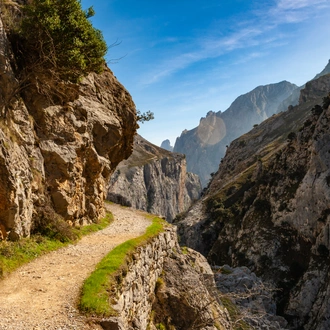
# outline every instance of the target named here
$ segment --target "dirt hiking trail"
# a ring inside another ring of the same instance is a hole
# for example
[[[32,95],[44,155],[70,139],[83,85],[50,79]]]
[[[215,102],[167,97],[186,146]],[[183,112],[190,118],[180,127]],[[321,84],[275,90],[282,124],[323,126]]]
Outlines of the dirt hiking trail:
[[[106,206],[113,214],[115,219],[111,225],[103,230],[84,237],[77,243],[45,255],[23,266],[0,282],[0,330],[6,330],[62,330],[75,329],[79,330],[102,329],[77,312],[77,303],[80,291],[84,281],[95,268],[96,264],[112,249],[125,241],[143,234],[152,221],[142,216],[138,211],[112,204]]]

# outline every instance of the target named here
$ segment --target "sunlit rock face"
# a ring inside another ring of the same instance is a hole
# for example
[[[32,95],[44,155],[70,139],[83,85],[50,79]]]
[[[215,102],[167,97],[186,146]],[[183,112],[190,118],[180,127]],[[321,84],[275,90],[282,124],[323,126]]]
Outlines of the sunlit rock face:
[[[109,186],[107,199],[122,204],[163,216],[170,222],[174,219],[176,215],[187,210],[193,201],[199,198],[201,191],[201,186],[200,181],[197,175],[187,172],[186,167],[186,161],[184,155],[167,151],[152,144],[137,134],[135,138],[133,152],[130,158],[119,164],[115,173],[112,175]]]
[[[330,253],[329,233],[330,219],[330,151],[330,99],[326,98],[330,90],[330,75],[326,75],[308,83],[301,93],[299,105],[292,107],[287,111],[273,116],[232,142],[218,170],[213,176],[211,183],[202,200],[192,207],[185,218],[178,223],[182,243],[204,253],[212,264],[238,266],[247,266],[264,280],[271,283],[280,289],[276,295],[277,313],[287,319],[290,329],[320,330],[330,328],[329,315],[330,287],[329,275]]]
[[[50,88],[48,95],[40,92],[38,77],[28,86],[23,86],[16,76],[12,67],[15,59],[1,21],[0,22],[0,140],[0,238],[18,239],[30,235],[31,231],[42,223],[46,225],[55,214],[72,223],[85,223],[95,221],[103,215],[106,186],[110,176],[119,162],[131,154],[134,135],[137,127],[135,106],[130,95],[117,80],[109,69],[105,67],[103,74],[91,74],[78,85],[66,84],[65,92],[60,97],[54,98]],[[47,85],[47,80],[42,82]]]
[[[211,177],[210,174],[216,171],[221,158],[225,155],[226,149],[232,140],[245,133],[255,125],[270,117],[277,112],[280,103],[287,98],[298,86],[284,81],[280,83],[257,87],[252,91],[237,98],[225,112],[216,112],[210,111],[205,118],[201,118],[199,126],[189,131],[185,130],[177,140],[174,147],[174,151],[185,154],[187,158],[187,165],[188,171],[198,174],[201,180],[203,186],[205,187]]]

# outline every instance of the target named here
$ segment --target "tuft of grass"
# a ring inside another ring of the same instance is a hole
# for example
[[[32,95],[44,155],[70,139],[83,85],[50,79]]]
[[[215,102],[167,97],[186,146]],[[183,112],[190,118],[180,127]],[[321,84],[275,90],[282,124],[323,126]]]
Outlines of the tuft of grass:
[[[56,250],[74,242],[74,240],[63,240],[40,235],[40,233],[32,236],[29,238],[24,238],[16,242],[6,241],[0,241],[0,278],[12,272],[21,266],[48,252]],[[74,236],[80,238],[83,236],[102,229],[108,226],[113,219],[112,213],[107,213],[105,217],[97,224],[93,224],[82,227],[79,229],[72,229],[76,235]]]
[[[145,245],[153,238],[163,231],[166,225],[165,221],[157,217],[152,217],[152,223],[147,229],[145,234],[139,237],[127,241],[119,245],[101,260],[94,271],[85,282],[82,289],[79,306],[80,310],[86,314],[102,316],[114,316],[116,313],[109,302],[110,295],[111,291],[114,294],[119,286],[121,285],[122,277],[126,274],[129,261],[137,247]]]
[[[113,220],[114,219],[112,214],[110,213],[106,213],[106,216],[99,221],[98,223],[94,223],[86,226],[83,226],[78,229],[73,229],[76,234],[77,234],[79,238],[83,236],[87,235],[91,233],[99,231],[107,227]]]
[[[232,274],[232,271],[226,268],[222,268],[224,267],[220,268],[219,272],[222,274],[228,275]]]
[[[183,246],[182,248],[181,246],[181,250],[184,255],[187,255],[189,252],[187,247],[186,246]]]
[[[156,282],[156,288],[155,290],[156,292],[165,286],[165,282],[164,282],[163,278],[159,277],[158,278]]]

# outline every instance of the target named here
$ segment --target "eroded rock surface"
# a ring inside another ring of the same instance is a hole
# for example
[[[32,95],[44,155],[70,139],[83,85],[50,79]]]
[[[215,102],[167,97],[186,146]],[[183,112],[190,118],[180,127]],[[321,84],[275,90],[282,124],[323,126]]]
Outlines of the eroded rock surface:
[[[187,210],[193,201],[199,198],[201,191],[201,185],[197,175],[187,172],[186,167],[186,161],[184,155],[170,152],[151,144],[140,136],[136,134],[132,155],[118,166],[116,171],[112,176],[110,181],[107,199],[122,204],[163,216],[170,222],[174,219],[176,215]]]
[[[228,312],[221,303],[217,294],[214,290],[215,284],[212,271],[205,258],[195,251],[189,249],[186,254],[173,254],[165,260],[163,272],[158,282],[155,299],[153,306],[154,313],[153,318],[153,323],[160,323],[166,325],[166,327],[185,330],[196,329],[214,330],[217,329],[230,329],[233,323],[229,316]]]

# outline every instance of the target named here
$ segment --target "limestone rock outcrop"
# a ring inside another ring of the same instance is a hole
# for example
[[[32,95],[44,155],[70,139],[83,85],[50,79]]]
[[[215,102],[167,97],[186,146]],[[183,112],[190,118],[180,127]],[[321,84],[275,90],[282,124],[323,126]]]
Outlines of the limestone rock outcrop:
[[[217,113],[210,111],[205,118],[201,119],[198,127],[188,131],[183,131],[181,135],[176,141],[174,148],[174,152],[178,152],[186,155],[187,159],[187,168],[189,172],[198,174],[204,187],[206,186],[211,177],[211,173],[216,172],[219,163],[221,159],[225,154],[227,147],[231,141],[250,130],[254,126],[276,113],[280,103],[288,97],[298,87],[286,81],[282,82],[258,87],[246,94],[239,96],[226,111]]]
[[[184,155],[170,152],[151,144],[140,136],[136,134],[132,155],[126,160],[119,164],[110,181],[107,197],[108,200],[163,216],[170,222],[174,219],[176,215],[187,210],[193,201],[199,198],[201,191],[201,185],[198,176],[186,171],[186,161]]]
[[[330,140],[330,100],[327,96],[330,90],[330,75],[326,75],[308,83],[301,93],[300,104],[270,118],[246,134],[232,142],[203,199],[189,211],[187,217],[178,225],[182,243],[203,252],[212,264],[248,267],[264,280],[270,282],[280,290],[276,295],[277,313],[287,319],[290,329],[320,330],[330,328],[329,316],[330,282],[328,277],[330,244],[328,239],[330,220],[329,204],[330,168],[329,146]]]
[[[14,69],[15,59],[0,18],[0,220],[1,236],[16,239],[27,236],[40,225],[51,221],[50,212],[56,214],[67,221],[80,224],[97,220],[104,212],[103,203],[106,193],[105,189],[111,174],[119,162],[131,154],[134,135],[136,131],[136,111],[132,98],[106,66],[102,74],[90,74],[78,85],[63,83],[64,92],[58,97],[43,94],[40,88],[40,83],[47,84],[47,82],[37,77],[26,87],[26,82],[20,81]]]

